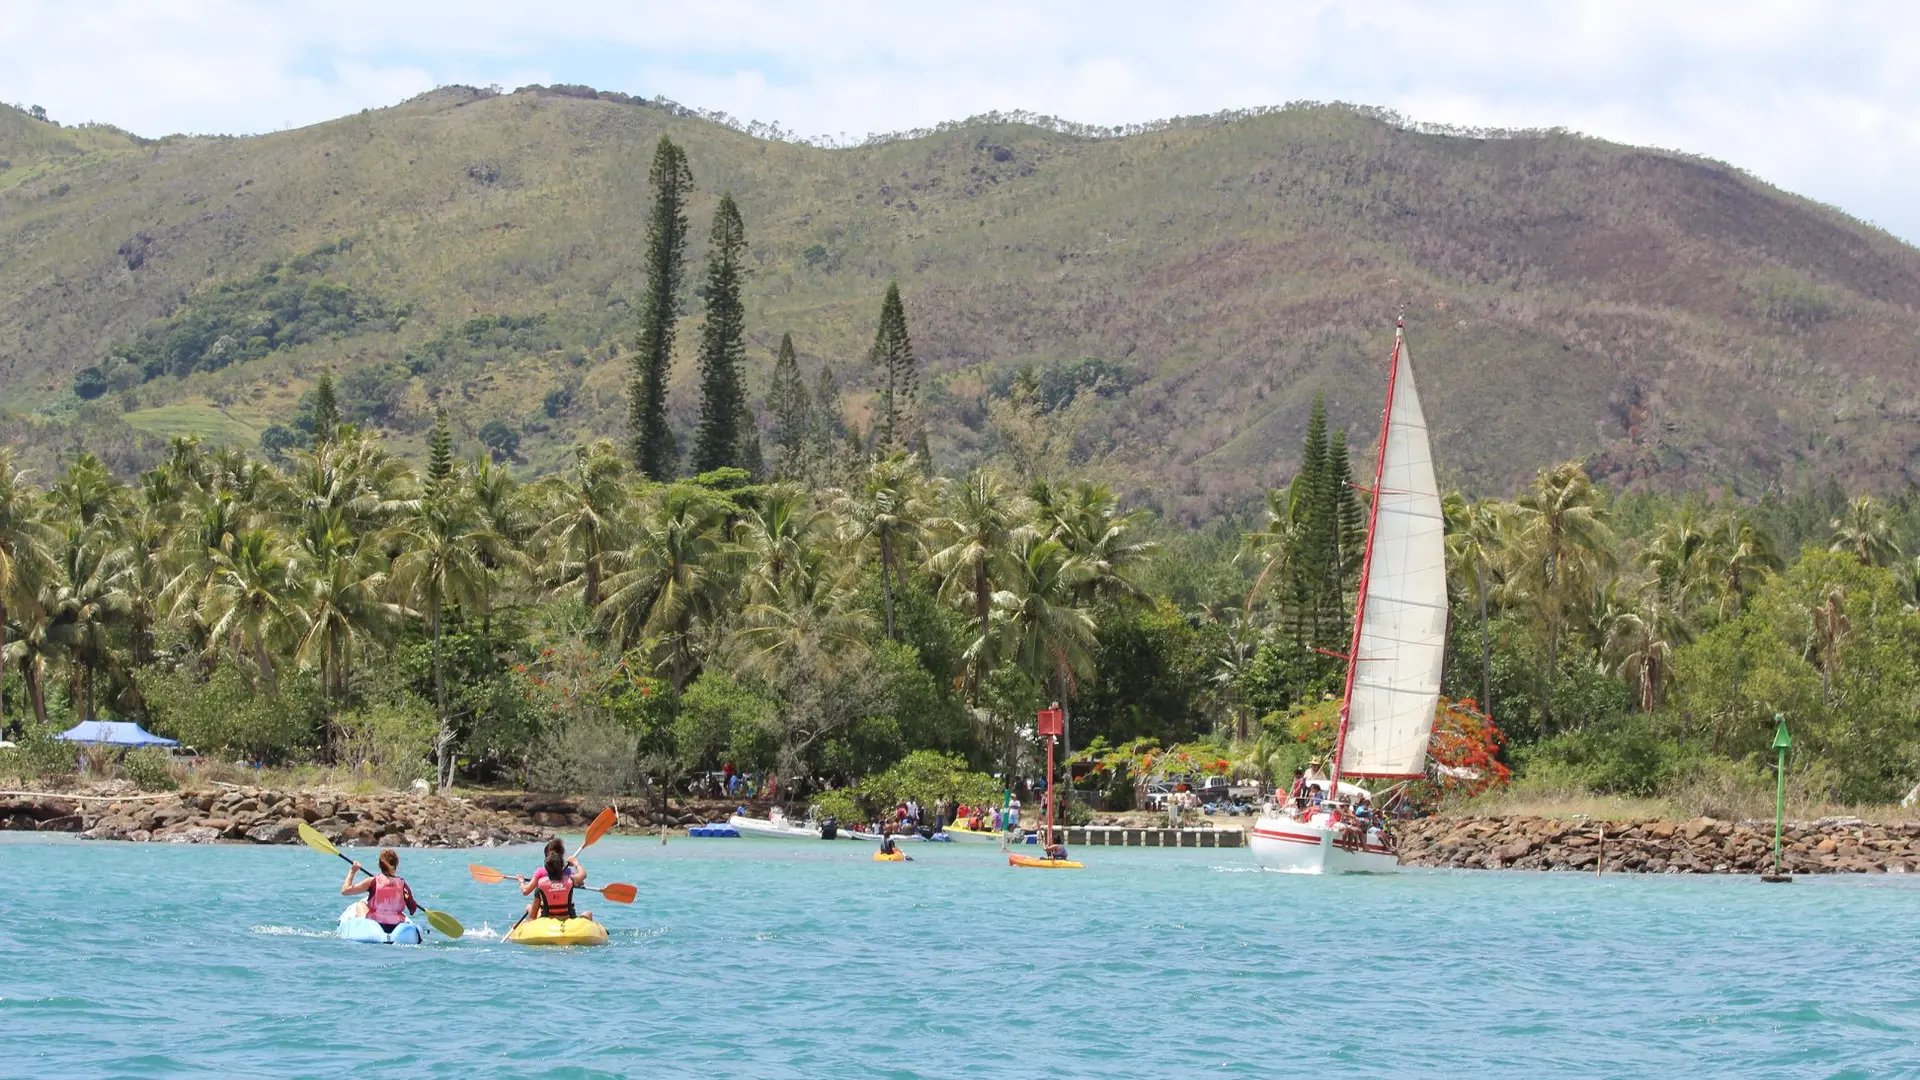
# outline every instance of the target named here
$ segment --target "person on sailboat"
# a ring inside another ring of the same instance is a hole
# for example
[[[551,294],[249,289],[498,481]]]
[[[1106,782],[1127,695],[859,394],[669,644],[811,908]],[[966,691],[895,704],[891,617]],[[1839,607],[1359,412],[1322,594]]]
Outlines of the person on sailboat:
[[[1321,763],[1318,759],[1312,759],[1304,776],[1307,782],[1318,781],[1324,783],[1328,778],[1322,770]]]
[[[1044,857],[1051,860],[1065,860],[1069,858],[1066,847],[1062,843],[1054,842],[1046,845],[1044,849]]]
[[[1296,767],[1293,773],[1293,779],[1288,794],[1297,810],[1305,810],[1307,803],[1306,785],[1304,768]]]

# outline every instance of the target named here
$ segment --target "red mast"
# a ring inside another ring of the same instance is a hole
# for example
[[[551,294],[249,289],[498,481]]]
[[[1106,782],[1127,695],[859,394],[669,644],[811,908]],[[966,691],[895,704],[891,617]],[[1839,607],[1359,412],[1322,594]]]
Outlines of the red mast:
[[[1330,804],[1338,801],[1342,761],[1349,728],[1351,700],[1369,587],[1388,436],[1393,410],[1404,321],[1397,318],[1395,343],[1390,357],[1388,386],[1376,457],[1376,468],[1368,517],[1368,529],[1359,581],[1350,647],[1347,656],[1348,665],[1339,717],[1339,725],[1330,773],[1330,787],[1327,798]]]

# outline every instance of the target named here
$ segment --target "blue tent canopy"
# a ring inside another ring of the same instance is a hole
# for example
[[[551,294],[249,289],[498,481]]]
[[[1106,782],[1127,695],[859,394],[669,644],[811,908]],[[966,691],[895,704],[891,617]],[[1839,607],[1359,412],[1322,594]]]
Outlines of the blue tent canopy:
[[[96,721],[82,721],[55,737],[61,740],[84,743],[131,747],[150,746],[177,746],[179,741],[154,735],[133,722]]]

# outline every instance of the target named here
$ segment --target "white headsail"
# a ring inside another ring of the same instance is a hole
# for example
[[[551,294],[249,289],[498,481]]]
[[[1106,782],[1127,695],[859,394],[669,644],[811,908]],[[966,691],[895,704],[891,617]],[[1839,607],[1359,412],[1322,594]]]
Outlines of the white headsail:
[[[1341,771],[1346,776],[1407,777],[1422,775],[1440,686],[1448,612],[1443,515],[1433,467],[1429,435],[1404,340],[1397,335],[1388,420],[1382,445],[1369,556],[1360,584],[1364,599],[1355,651]]]

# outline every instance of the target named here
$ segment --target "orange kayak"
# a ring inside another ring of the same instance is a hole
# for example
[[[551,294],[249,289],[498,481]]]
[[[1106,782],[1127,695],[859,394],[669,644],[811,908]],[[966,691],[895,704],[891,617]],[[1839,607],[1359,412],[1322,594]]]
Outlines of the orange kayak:
[[[1016,854],[1009,854],[1009,865],[1015,867],[1042,868],[1083,868],[1084,864],[1076,860],[1039,858]]]

